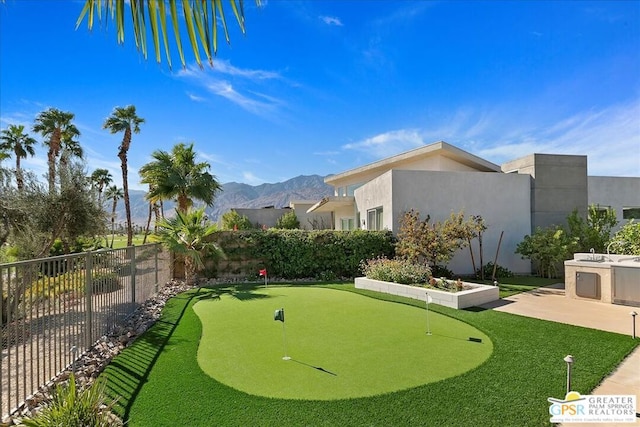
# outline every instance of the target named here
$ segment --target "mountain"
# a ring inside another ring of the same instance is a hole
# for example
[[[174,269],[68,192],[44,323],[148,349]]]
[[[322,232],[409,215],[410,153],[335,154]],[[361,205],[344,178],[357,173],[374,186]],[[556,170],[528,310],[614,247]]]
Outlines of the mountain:
[[[262,208],[268,206],[273,206],[277,208],[288,207],[291,200],[311,200],[318,201],[326,196],[332,195],[334,191],[332,187],[324,183],[324,177],[317,175],[302,175],[279,183],[267,183],[254,186],[242,183],[232,182],[222,184],[222,190],[217,196],[213,205],[205,210],[212,221],[217,221],[225,213],[233,208]],[[132,218],[133,223],[139,225],[145,225],[147,220],[149,206],[144,197],[145,191],[130,190],[130,199]],[[123,201],[119,201],[117,211],[117,222],[125,223],[125,213]],[[167,200],[164,204],[165,213],[169,215],[175,209],[175,203]],[[112,204],[107,203],[109,210]]]

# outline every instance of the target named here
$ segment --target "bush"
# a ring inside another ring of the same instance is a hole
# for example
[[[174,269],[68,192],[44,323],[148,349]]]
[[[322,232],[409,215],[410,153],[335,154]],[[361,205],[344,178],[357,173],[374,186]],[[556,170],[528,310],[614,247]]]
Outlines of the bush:
[[[259,230],[237,231],[219,231],[210,236],[226,253],[226,259],[217,259],[210,257],[206,259],[207,271],[214,276],[243,275],[248,278],[255,276],[260,269],[267,268],[270,277],[284,279],[331,278],[352,278],[359,275],[361,261],[382,256],[393,257],[395,240],[391,232],[358,230],[348,231],[320,230],[288,230],[271,229],[264,231]]]
[[[245,230],[252,229],[253,226],[247,216],[238,214],[236,210],[231,210],[222,215],[222,229],[227,230]]]
[[[292,211],[284,214],[276,221],[275,228],[282,229],[300,229],[300,223],[294,211]]]
[[[454,277],[454,273],[446,267],[441,265],[437,265],[431,268],[431,269],[433,277],[437,277],[452,278]]]
[[[514,276],[513,272],[506,268],[499,265],[497,265],[495,273],[495,278],[509,278]],[[485,265],[483,269],[485,278],[492,278],[494,266],[493,262],[490,262]],[[480,268],[476,272],[476,277],[482,277]]]
[[[110,416],[110,410],[114,403],[106,404],[104,391],[105,383],[98,381],[88,388],[81,390],[77,388],[74,376],[72,373],[67,386],[57,385],[50,401],[35,417],[22,419],[22,425],[29,427],[62,426],[69,427],[83,427],[90,426],[94,427],[119,426],[123,425],[116,418]]]
[[[427,284],[431,275],[431,270],[427,265],[414,263],[407,260],[398,258],[390,259],[384,257],[374,258],[362,262],[361,270],[366,277],[370,279],[405,284]]]
[[[610,249],[611,253],[627,255],[640,255],[640,223],[636,222],[632,219],[624,225],[613,237],[610,242]]]

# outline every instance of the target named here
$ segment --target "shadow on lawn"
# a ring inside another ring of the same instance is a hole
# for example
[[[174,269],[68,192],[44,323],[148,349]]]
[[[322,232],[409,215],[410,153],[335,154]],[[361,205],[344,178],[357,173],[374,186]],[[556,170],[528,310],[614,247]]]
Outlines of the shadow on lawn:
[[[208,292],[205,294],[197,296],[198,300],[211,299],[219,300],[222,295],[228,295],[241,301],[247,301],[268,298],[271,296],[253,292],[256,290],[261,289],[265,289],[263,285],[251,284],[239,284],[241,285],[225,286],[221,286],[201,287],[198,292]]]
[[[141,390],[160,355],[168,344],[172,345],[179,345],[180,341],[173,336],[174,332],[184,315],[187,309],[194,300],[219,300],[222,294],[227,294],[242,301],[266,298],[270,296],[252,292],[260,287],[256,285],[238,285],[223,287],[201,287],[194,292],[178,295],[171,299],[164,310],[161,318],[148,330],[135,341],[133,345],[125,350],[106,367],[105,374],[108,379],[106,390],[107,395],[112,399],[116,400],[115,408],[125,422],[128,420],[132,405]],[[170,305],[175,306],[168,310]]]
[[[109,398],[116,400],[116,407],[126,424],[133,403],[147,379],[157,360],[170,340],[173,346],[179,342],[172,335],[193,299],[198,297],[200,290],[195,293],[179,295],[171,299],[168,304],[181,305],[181,309],[175,310],[163,311],[163,315],[152,327],[136,340],[132,346],[126,349],[113,361],[106,367],[105,372],[108,379],[107,385],[105,390]],[[117,400],[121,397],[125,397],[124,402]]]

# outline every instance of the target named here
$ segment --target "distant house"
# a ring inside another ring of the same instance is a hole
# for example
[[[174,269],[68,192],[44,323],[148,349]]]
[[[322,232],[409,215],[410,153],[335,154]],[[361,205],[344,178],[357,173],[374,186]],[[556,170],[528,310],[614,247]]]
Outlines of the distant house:
[[[240,216],[246,216],[253,225],[257,228],[265,227],[269,228],[275,226],[279,218],[289,212],[294,211],[302,229],[310,230],[315,229],[333,229],[333,221],[331,213],[306,213],[309,209],[316,201],[295,200],[291,200],[288,207],[281,208],[277,208],[270,206],[258,209],[254,208],[233,208]]]
[[[331,218],[333,228],[337,230],[367,229],[372,230],[389,229],[395,233],[405,212],[413,208],[423,215],[430,215],[432,221],[443,221],[453,212],[463,211],[467,215],[482,215],[488,228],[483,237],[484,262],[495,260],[500,232],[504,232],[497,260],[499,264],[517,273],[530,273],[530,263],[515,253],[516,245],[536,228],[565,223],[567,216],[576,208],[581,215],[586,215],[588,204],[598,204],[603,207],[613,207],[621,220],[640,216],[640,177],[587,177],[587,156],[571,155],[532,154],[499,166],[444,142],[438,142],[325,178],[325,182],[335,188],[334,196],[325,197],[306,210],[306,214],[325,214]],[[450,269],[459,274],[472,273],[469,252],[465,249],[457,254],[449,265]]]

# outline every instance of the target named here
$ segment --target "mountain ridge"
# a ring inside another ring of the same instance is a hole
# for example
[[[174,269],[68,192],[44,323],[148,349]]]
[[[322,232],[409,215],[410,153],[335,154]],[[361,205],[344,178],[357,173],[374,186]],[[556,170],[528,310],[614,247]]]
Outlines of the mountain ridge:
[[[257,208],[272,207],[279,208],[288,207],[291,200],[310,200],[317,201],[334,193],[333,188],[324,182],[324,176],[316,175],[301,175],[278,183],[265,183],[253,186],[253,185],[231,181],[221,185],[222,189],[217,195],[213,204],[205,209],[208,216],[214,222],[218,221],[223,214],[234,208]],[[129,190],[132,221],[137,226],[145,226],[148,216],[149,205],[144,197],[147,192],[139,190]],[[124,224],[125,220],[124,202],[120,199],[116,212],[116,222]],[[169,217],[173,212],[175,205],[174,201],[164,201],[164,212]],[[105,203],[110,213],[111,202]]]

